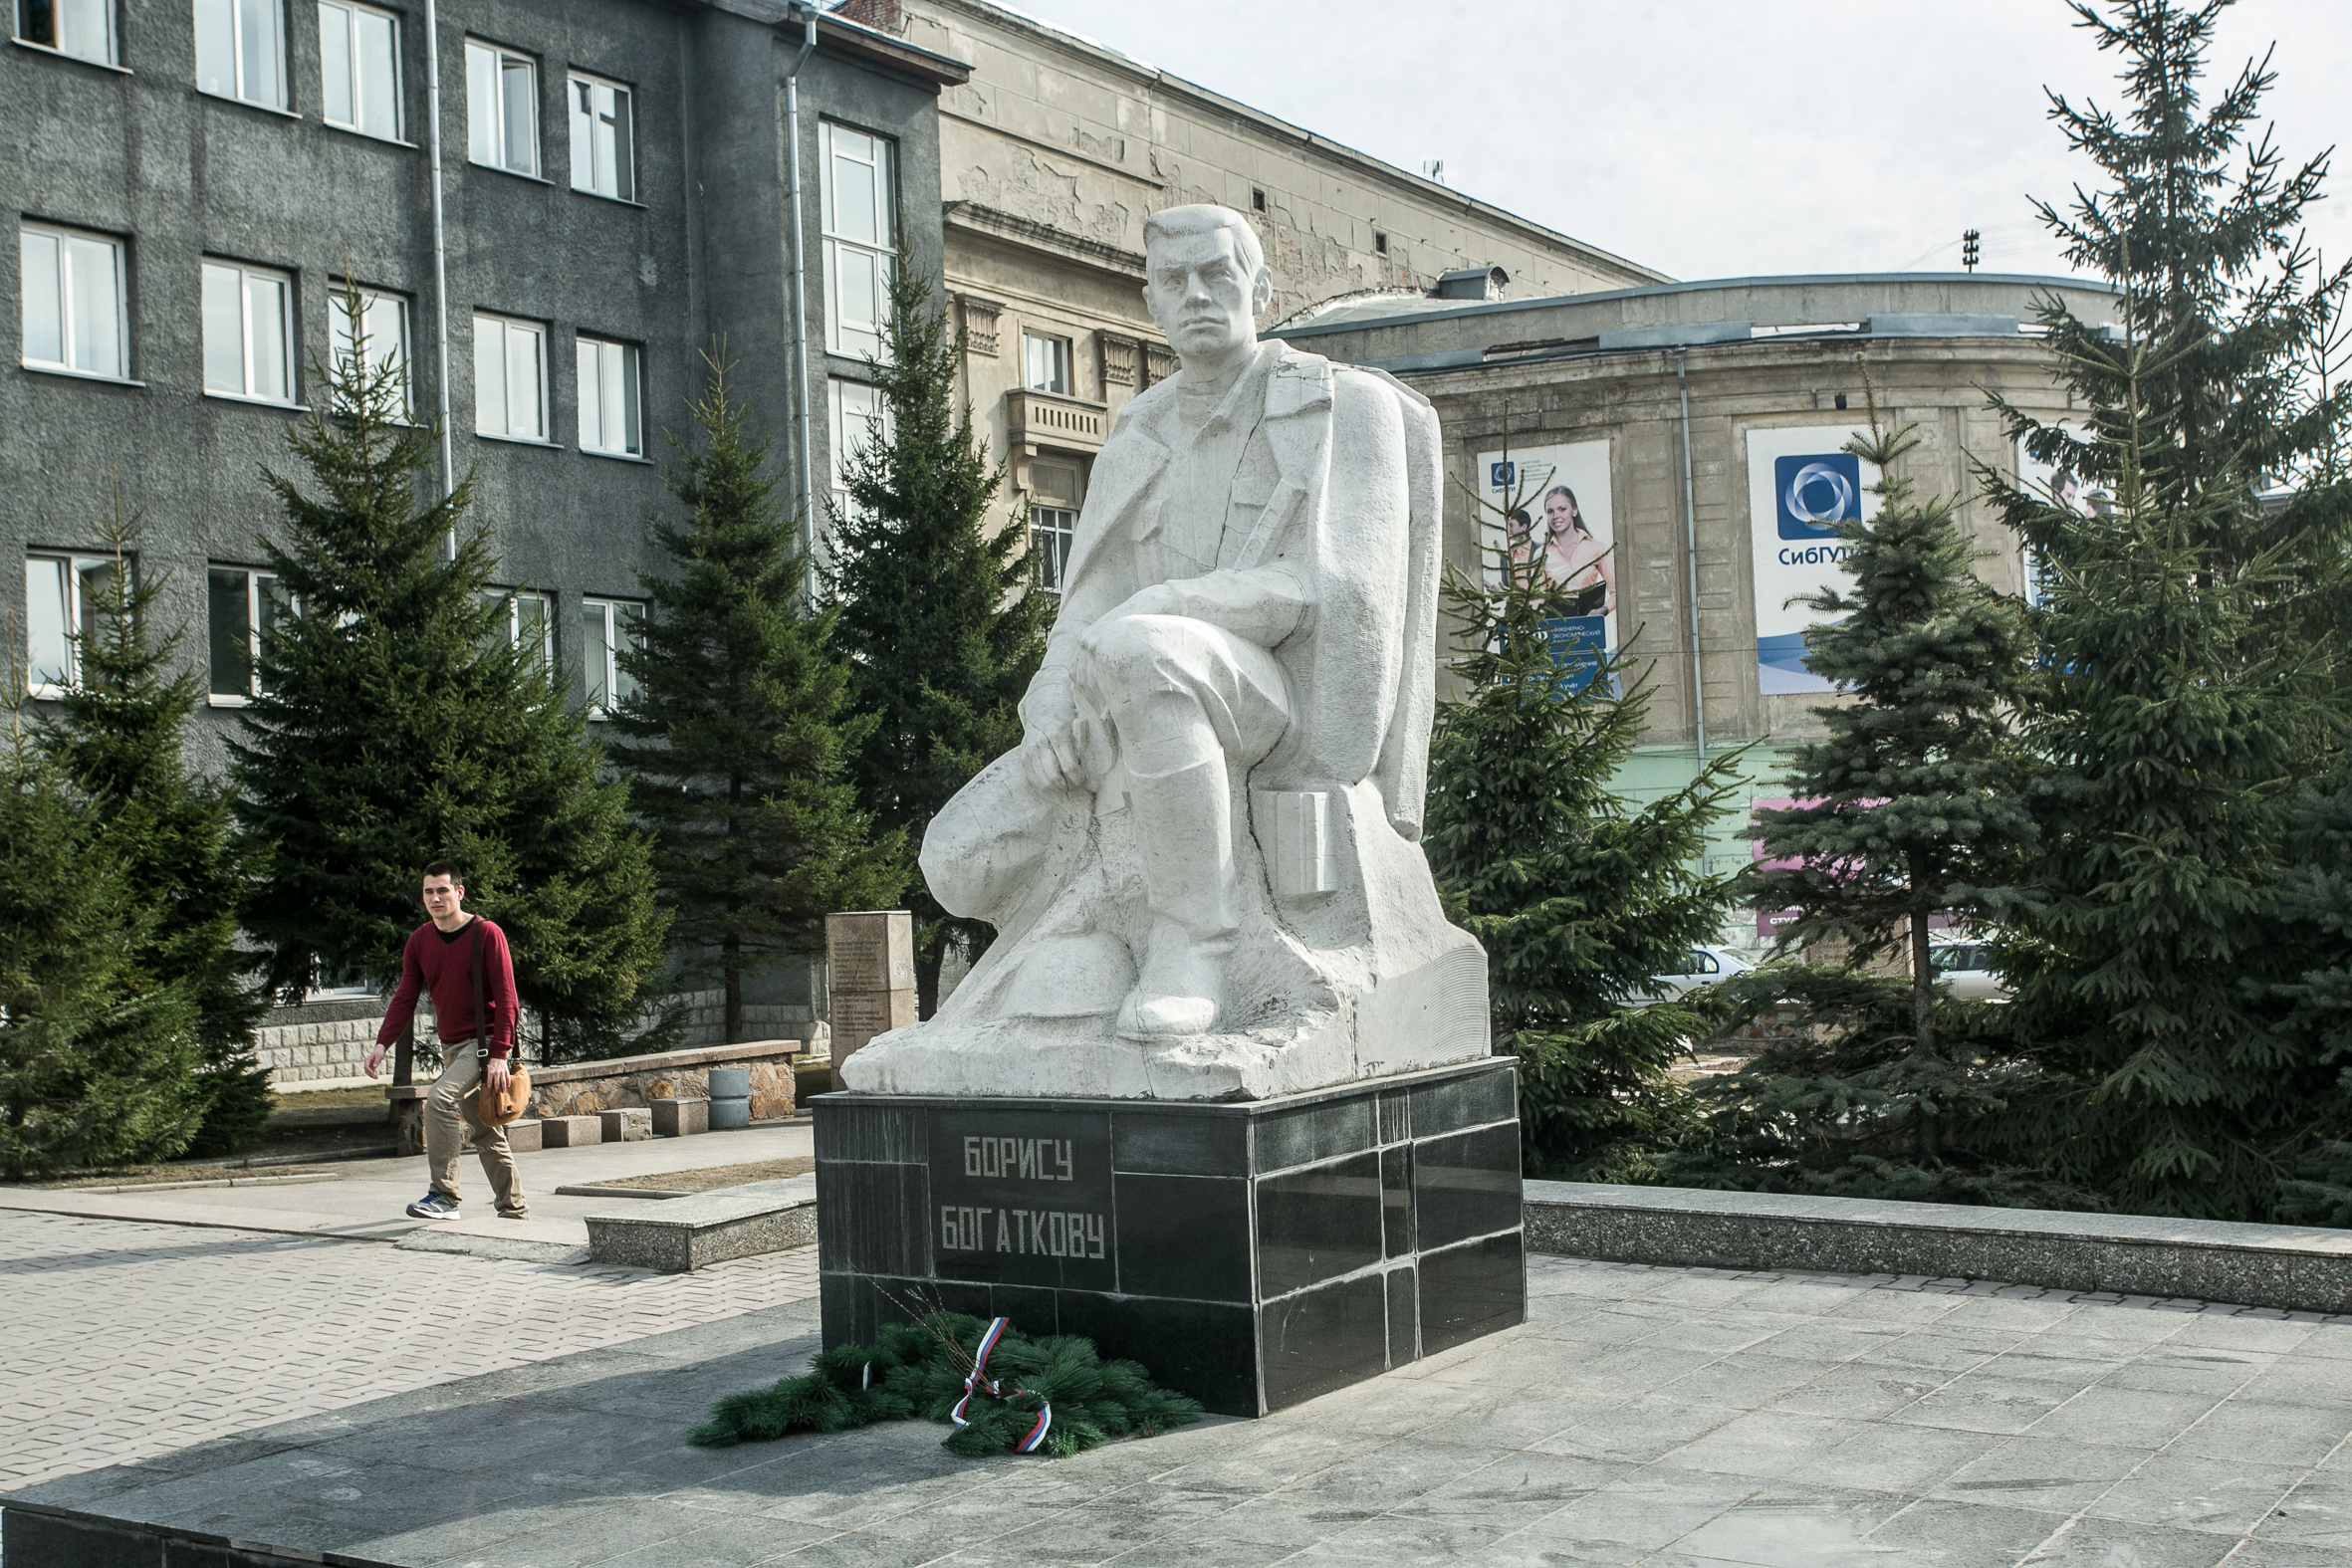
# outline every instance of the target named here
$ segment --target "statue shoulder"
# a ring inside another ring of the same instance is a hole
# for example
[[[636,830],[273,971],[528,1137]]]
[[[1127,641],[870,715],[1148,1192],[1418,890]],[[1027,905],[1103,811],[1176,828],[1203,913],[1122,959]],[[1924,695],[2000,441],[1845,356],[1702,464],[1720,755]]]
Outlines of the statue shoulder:
[[[1370,390],[1375,387],[1395,396],[1409,415],[1419,412],[1434,416],[1434,406],[1426,395],[1402,381],[1388,371],[1374,367],[1339,363],[1336,367],[1343,382]]]
[[[1173,377],[1149,386],[1125,403],[1114,418],[1107,440],[1115,441],[1123,433],[1153,421],[1177,393]]]

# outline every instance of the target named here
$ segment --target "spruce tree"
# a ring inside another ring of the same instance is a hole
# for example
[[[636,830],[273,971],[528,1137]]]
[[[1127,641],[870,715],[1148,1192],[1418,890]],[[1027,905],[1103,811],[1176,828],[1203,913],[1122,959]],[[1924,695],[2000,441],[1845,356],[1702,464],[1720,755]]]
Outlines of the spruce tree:
[[[2078,436],[2003,405],[2009,428],[2037,458],[2096,478],[2110,499],[2092,520],[1997,479],[1988,489],[2044,564],[2048,596],[2037,615],[2043,673],[2025,709],[2026,734],[2046,770],[2034,789],[2046,850],[2036,873],[2044,904],[2012,925],[2003,961],[2015,990],[2003,1028],[2037,1062],[2038,1084],[1988,1126],[1986,1138],[2128,1211],[2241,1219],[2274,1214],[2334,1074],[2286,1021],[2285,988],[2309,968],[2310,932],[2281,906],[2281,870],[2294,856],[2294,796],[2341,756],[2348,493],[2326,465],[2348,412],[2342,388],[2320,392],[2298,374],[2346,275],[2319,277],[2300,239],[2299,213],[2320,194],[2324,156],[2287,175],[2266,134],[2246,144],[2270,71],[2250,65],[2207,108],[2200,93],[2219,5],[2140,0],[2078,15],[2102,48],[2122,56],[2128,111],[2119,116],[2053,96],[2053,116],[2110,181],[2063,212],[2040,207],[2074,263],[2120,286],[2117,332],[2045,300],[2037,314],[2089,427]],[[2257,499],[2264,479],[2300,482],[2275,517]]]
[[[1014,522],[991,534],[988,517],[1002,476],[955,392],[962,348],[916,268],[903,259],[891,286],[891,317],[884,331],[886,357],[872,368],[885,408],[884,431],[849,463],[848,514],[833,519],[840,643],[851,657],[854,706],[877,720],[851,765],[861,799],[881,826],[903,833],[910,870],[906,899],[916,919],[918,1001],[925,1017],[935,1008],[942,961],[951,945],[975,961],[994,935],[987,923],[950,917],[930,895],[911,861],[932,818],[979,770],[1022,739],[1018,705],[1040,663],[1055,600],[1026,588],[1026,529]]]
[[[1699,870],[1708,828],[1740,786],[1737,753],[1719,754],[1683,788],[1641,805],[1612,790],[1612,780],[1643,738],[1649,695],[1612,659],[1565,676],[1543,627],[1550,590],[1535,564],[1512,567],[1493,589],[1456,569],[1444,583],[1466,697],[1440,703],[1432,738],[1425,848],[1449,917],[1486,945],[1495,1047],[1519,1057],[1525,1166],[1530,1175],[1635,1182],[1655,1175],[1657,1154],[1688,1131],[1688,1108],[1668,1069],[1708,1022],[1700,1007],[1681,998],[1644,1005],[1653,977],[1680,971],[1691,948],[1714,939],[1729,905],[1727,880]]]
[[[196,1036],[196,1009],[186,978],[160,979],[139,962],[156,941],[157,910],[143,900],[105,824],[105,805],[86,796],[29,737],[13,702],[0,748],[0,1176],[17,1181],[67,1168],[147,1162],[176,1155],[193,1139],[207,1106],[196,1076],[203,1057]],[[11,691],[24,692],[22,669],[10,669]]]
[[[183,731],[203,684],[179,659],[180,630],[157,634],[152,617],[163,578],[133,567],[141,518],[123,515],[118,482],[115,506],[98,527],[116,561],[97,587],[95,633],[77,637],[79,678],[58,702],[59,718],[39,729],[38,742],[101,816],[106,843],[121,863],[130,892],[154,917],[145,937],[127,958],[140,988],[180,985],[195,1008],[201,1124],[188,1147],[200,1155],[233,1152],[258,1138],[271,1105],[269,1076],[256,1057],[253,1030],[268,1008],[268,995],[249,978],[254,958],[239,943],[239,913],[253,867],[233,833],[227,792],[185,769],[182,753]]]
[[[472,477],[443,497],[426,495],[434,432],[402,420],[404,366],[369,355],[364,337],[314,373],[324,384],[323,407],[288,434],[312,488],[264,470],[285,511],[285,539],[259,542],[293,609],[256,651],[262,691],[243,712],[243,738],[235,743],[242,827],[273,853],[243,918],[265,949],[267,978],[287,1002],[299,1001],[321,971],[350,973],[387,990],[397,977],[404,940],[421,918],[415,890],[422,865],[446,857],[465,867],[471,905],[510,930],[520,1000],[542,1018],[552,1047],[609,1046],[625,1035],[658,978],[663,926],[645,894],[650,880],[643,837],[625,818],[625,784],[603,779],[582,715],[567,699],[538,649],[514,645],[509,597],[488,588],[494,560],[484,530],[468,525]],[[363,302],[352,298],[351,320],[363,321]]]
[[[1851,590],[1828,587],[1803,602],[1824,619],[1806,631],[1807,668],[1838,686],[1848,700],[1812,709],[1827,735],[1793,749],[1782,784],[1803,804],[1756,813],[1767,867],[1744,878],[1742,901],[1798,913],[1780,932],[1781,947],[1827,942],[1843,948],[1847,970],[1861,971],[1891,952],[1907,993],[1890,1020],[1887,990],[1850,977],[1809,977],[1807,989],[1826,1010],[1805,1033],[1709,1090],[1730,1123],[1751,1130],[1738,1159],[1835,1161],[1847,1153],[1935,1168],[1970,1155],[1951,1146],[1978,1115],[1997,1103],[1969,1029],[1956,1041],[1941,1024],[1929,939],[1933,915],[1997,924],[2020,907],[2038,830],[2024,794],[2025,764],[2010,727],[2026,675],[2028,642],[2019,603],[1998,594],[1970,571],[1974,553],[1947,497],[1918,498],[1897,465],[1919,444],[1914,426],[1888,427],[1864,369],[1869,431],[1843,449],[1876,468],[1877,518],[1838,524]],[[1793,1075],[1804,1083],[1794,1100],[1774,1080]],[[1784,989],[1796,979],[1781,971],[1771,983]]]
[[[651,535],[670,560],[671,574],[639,574],[650,604],[638,647],[620,660],[637,687],[612,716],[614,762],[629,775],[632,807],[654,832],[654,879],[691,973],[714,976],[723,992],[726,1039],[743,1038],[744,981],[792,956],[822,952],[823,914],[889,904],[905,879],[902,834],[877,831],[844,776],[848,760],[873,720],[844,713],[850,673],[833,645],[837,612],[806,603],[795,531],[774,496],[768,441],[748,435],[749,410],[731,393],[726,360],[712,353],[709,384],[689,408],[697,433],[664,478],[687,515],[683,525],[649,518]]]

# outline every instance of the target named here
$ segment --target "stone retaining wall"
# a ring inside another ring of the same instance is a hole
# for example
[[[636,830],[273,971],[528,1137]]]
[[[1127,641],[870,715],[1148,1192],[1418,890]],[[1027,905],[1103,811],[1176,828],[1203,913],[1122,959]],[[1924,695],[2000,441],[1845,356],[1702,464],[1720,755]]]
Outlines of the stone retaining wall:
[[[751,1115],[756,1121],[788,1116],[795,1112],[793,1059],[801,1041],[779,1039],[533,1069],[533,1094],[526,1115],[541,1118],[597,1114],[609,1109],[647,1106],[656,1099],[707,1098],[710,1066],[748,1066],[751,1070]]]
[[[2352,1232],[2128,1216],[1530,1181],[1523,1185],[1528,1249],[1595,1259],[1660,1265],[1995,1280],[2090,1293],[2212,1301],[2330,1314],[2352,1312]]]
[[[317,1001],[299,1007],[275,1008],[256,1032],[257,1056],[277,1084],[361,1076],[360,1061],[373,1042],[384,1015],[383,998],[361,998],[349,1001]],[[682,994],[673,1004],[684,1009],[683,1025],[676,1041],[679,1050],[719,1047],[724,1041],[723,992],[712,990]],[[810,1039],[816,1021],[806,1005],[745,1006],[745,1029],[765,1039]],[[419,1009],[418,1027],[430,1037],[430,1006]],[[536,1060],[538,1053],[526,1039],[525,1059]]]

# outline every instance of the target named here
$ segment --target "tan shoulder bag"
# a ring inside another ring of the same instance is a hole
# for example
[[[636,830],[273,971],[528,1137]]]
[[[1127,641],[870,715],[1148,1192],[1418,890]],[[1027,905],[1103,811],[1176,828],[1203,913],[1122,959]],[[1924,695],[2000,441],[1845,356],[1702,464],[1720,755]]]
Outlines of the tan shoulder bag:
[[[503,1127],[519,1119],[530,1102],[531,1090],[529,1073],[520,1056],[520,1032],[518,1027],[507,1086],[503,1094],[495,1090],[487,1078],[490,1032],[485,1001],[486,993],[481,931],[482,917],[476,915],[471,958],[471,979],[477,1030],[475,1045],[478,1057],[484,1062],[484,1077],[478,1087],[476,1098],[476,1118],[485,1127]]]

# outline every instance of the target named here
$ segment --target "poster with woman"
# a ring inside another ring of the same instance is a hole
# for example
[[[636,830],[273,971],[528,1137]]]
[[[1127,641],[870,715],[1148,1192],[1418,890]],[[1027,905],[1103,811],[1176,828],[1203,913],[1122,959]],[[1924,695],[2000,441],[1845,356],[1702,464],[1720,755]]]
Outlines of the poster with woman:
[[[1546,589],[1544,627],[1565,680],[1580,690],[1608,654],[1618,647],[1620,565],[1613,548],[1609,444],[1606,440],[1482,454],[1482,552],[1487,581],[1500,585],[1508,562]]]

